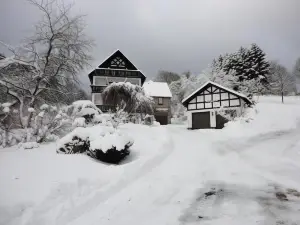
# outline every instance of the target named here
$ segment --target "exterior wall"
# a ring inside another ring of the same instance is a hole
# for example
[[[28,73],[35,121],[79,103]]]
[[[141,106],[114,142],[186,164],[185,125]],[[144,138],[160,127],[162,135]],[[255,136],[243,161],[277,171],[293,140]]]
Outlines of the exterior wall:
[[[98,76],[94,76],[93,79],[93,85],[97,86],[101,86],[105,87],[109,85],[109,83],[114,82],[129,82],[133,84],[141,85],[141,79],[139,78],[133,78],[115,77],[108,77]],[[92,93],[92,102],[96,105],[103,105],[103,100],[101,94],[102,93]]]
[[[96,105],[102,105],[103,103],[103,101],[101,93],[92,93],[92,102]]]
[[[219,109],[204,109],[202,110],[197,110],[187,111],[186,113],[187,117],[188,127],[190,130],[192,127],[192,113],[205,112],[210,112],[210,126],[213,128],[217,127],[216,126],[216,116]],[[242,114],[244,107],[226,107],[226,110],[235,109],[237,112],[237,116],[240,116]]]
[[[171,123],[171,98],[162,97],[163,103],[164,104],[158,104],[159,98],[161,97],[153,97],[155,103],[154,108],[154,115],[164,115],[168,116],[168,123]]]
[[[93,79],[93,85],[100,86],[108,86],[110,83],[115,82],[129,82],[133,84],[140,85],[141,85],[141,80],[140,78],[136,78],[112,77],[94,76]]]

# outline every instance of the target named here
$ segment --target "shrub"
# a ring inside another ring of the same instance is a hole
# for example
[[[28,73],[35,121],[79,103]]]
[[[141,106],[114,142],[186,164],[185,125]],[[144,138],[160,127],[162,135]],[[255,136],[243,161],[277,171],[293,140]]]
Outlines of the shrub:
[[[96,126],[84,128],[83,127],[79,127],[75,129],[70,133],[58,141],[57,153],[69,154],[84,153],[94,158],[104,162],[117,164],[130,154],[129,148],[133,145],[133,141],[131,138],[124,134],[116,130],[111,127],[106,126],[96,125]]]
[[[91,123],[96,115],[100,115],[101,114],[101,110],[97,108],[95,104],[88,100],[80,100],[72,103],[71,110],[72,108],[72,116],[75,117],[80,117],[85,119],[85,122],[86,124]]]
[[[79,138],[81,137],[76,136],[72,137],[72,140],[64,144],[59,148],[57,149],[57,153],[71,154],[84,153],[88,151],[89,151],[89,142],[90,141],[86,140]]]
[[[116,131],[116,130],[111,131],[113,132],[102,133],[100,137],[99,136],[95,136],[91,137],[90,148],[90,150],[91,156],[101,161],[111,163],[117,164],[130,154],[129,148],[132,146],[133,142],[128,136]]]

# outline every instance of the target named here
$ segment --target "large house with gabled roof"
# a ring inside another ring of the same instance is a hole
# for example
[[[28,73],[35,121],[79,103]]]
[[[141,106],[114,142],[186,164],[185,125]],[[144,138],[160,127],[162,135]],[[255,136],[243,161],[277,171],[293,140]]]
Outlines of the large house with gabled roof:
[[[88,75],[89,79],[91,83],[92,97],[92,101],[102,112],[106,112],[115,107],[104,103],[104,102],[101,94],[105,88],[111,83],[116,82],[129,82],[133,84],[142,86],[145,81],[146,77],[132,62],[128,60],[125,56],[120,50],[117,50],[106,59],[95,69]]]

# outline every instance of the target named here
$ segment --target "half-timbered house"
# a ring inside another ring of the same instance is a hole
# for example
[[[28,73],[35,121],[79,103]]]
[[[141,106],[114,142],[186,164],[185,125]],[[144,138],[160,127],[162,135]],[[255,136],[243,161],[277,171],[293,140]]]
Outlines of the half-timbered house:
[[[209,81],[203,85],[182,101],[183,105],[187,108],[188,126],[189,129],[198,129],[215,128],[219,129],[224,127],[224,125],[227,121],[227,119],[219,113],[221,109],[238,117],[243,111],[245,107],[252,104],[251,100],[244,95],[235,91],[222,86],[219,84]]]
[[[91,85],[92,97],[92,101],[102,112],[106,112],[110,110],[110,109],[114,109],[115,106],[105,104],[101,94],[105,88],[111,83],[116,82],[129,82],[133,84],[142,86],[146,78],[144,74],[134,65],[126,58],[120,50],[117,50],[105,60],[94,70],[88,74]]]

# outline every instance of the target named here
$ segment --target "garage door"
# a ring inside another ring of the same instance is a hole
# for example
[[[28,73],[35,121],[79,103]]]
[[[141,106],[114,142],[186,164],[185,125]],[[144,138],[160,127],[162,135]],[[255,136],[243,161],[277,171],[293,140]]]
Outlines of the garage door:
[[[156,121],[160,123],[162,125],[167,125],[168,123],[168,116],[164,116],[160,115],[160,116],[155,115],[155,117]]]
[[[192,128],[195,129],[205,129],[210,128],[210,112],[200,112],[198,113],[192,113]]]

